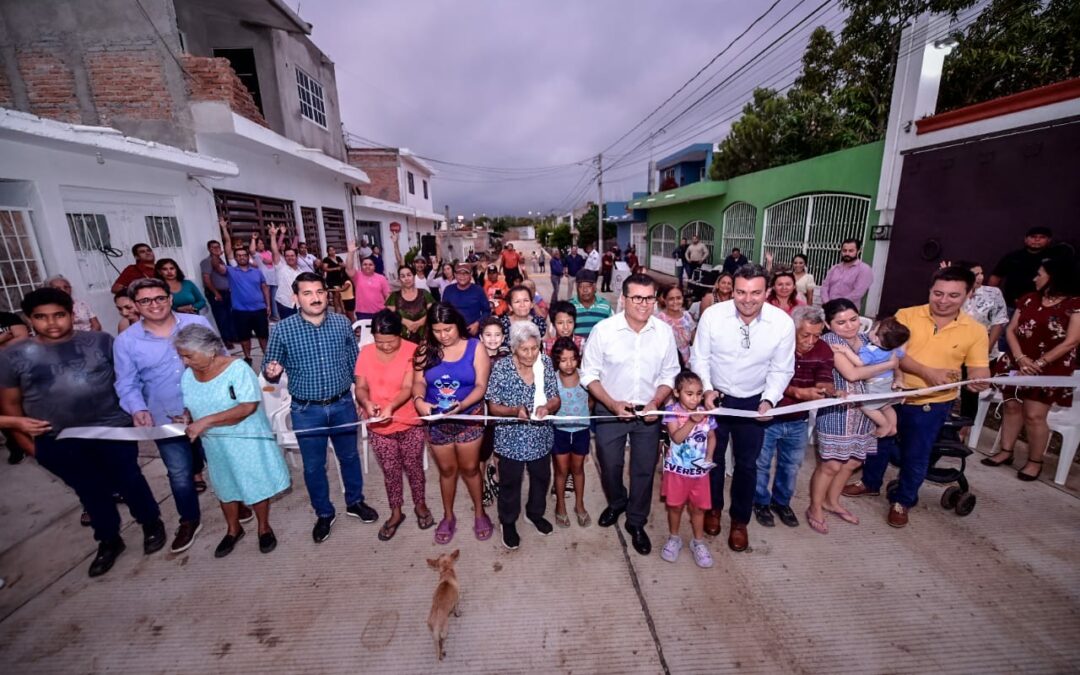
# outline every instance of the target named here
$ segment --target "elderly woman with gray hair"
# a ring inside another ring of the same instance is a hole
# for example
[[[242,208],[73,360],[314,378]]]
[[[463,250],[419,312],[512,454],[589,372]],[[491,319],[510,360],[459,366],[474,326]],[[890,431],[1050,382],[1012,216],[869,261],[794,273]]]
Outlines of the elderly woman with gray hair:
[[[795,488],[797,476],[805,455],[808,438],[808,412],[775,416],[766,428],[757,464],[757,479],[753,509],[758,522],[765,527],[774,527],[774,513],[786,526],[795,527],[800,523],[790,505]],[[825,315],[820,308],[801,304],[793,309],[792,316],[796,329],[794,374],[786,388],[778,407],[835,396],[833,378],[834,359],[832,349],[820,339],[825,327]],[[770,489],[770,478],[774,457],[777,464]]]
[[[486,393],[489,415],[515,419],[498,422],[495,427],[494,440],[495,453],[499,456],[499,480],[498,511],[504,547],[515,550],[521,543],[515,524],[520,513],[523,476],[527,467],[529,474],[529,492],[525,515],[541,535],[549,535],[554,529],[544,515],[551,472],[550,452],[554,441],[552,424],[535,421],[557,412],[560,406],[556,375],[549,357],[541,353],[541,334],[532,321],[511,322],[509,333],[510,357],[501,359],[493,365]]]
[[[63,275],[55,275],[46,279],[45,286],[61,290],[73,298],[73,324],[75,330],[84,331],[101,331],[102,329],[99,319],[85,301],[74,299],[71,284]]]
[[[276,444],[267,418],[261,407],[261,391],[256,374],[246,363],[227,355],[221,338],[206,326],[191,325],[179,330],[174,339],[174,344],[187,370],[182,374],[181,387],[185,406],[191,419],[185,431],[190,439],[202,438],[211,484],[219,500],[229,530],[215,550],[215,558],[229,555],[244,534],[239,518],[241,503],[251,506],[258,521],[258,542],[261,553],[270,553],[278,543],[269,522],[270,498],[290,487],[290,476],[281,451]]]

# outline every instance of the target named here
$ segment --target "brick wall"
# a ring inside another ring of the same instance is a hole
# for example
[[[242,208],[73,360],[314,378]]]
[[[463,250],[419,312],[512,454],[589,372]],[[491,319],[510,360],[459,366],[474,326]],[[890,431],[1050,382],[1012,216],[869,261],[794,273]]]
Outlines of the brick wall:
[[[64,122],[77,123],[82,122],[76,91],[74,76],[71,68],[57,51],[42,48],[40,49],[21,49],[16,52],[18,68],[26,89],[31,113]]]
[[[97,48],[88,50],[84,57],[93,100],[101,125],[113,125],[115,119],[134,120],[171,120],[173,104],[165,79],[164,66],[159,51],[145,48],[119,51]]]
[[[349,164],[365,171],[372,184],[360,188],[361,194],[389,201],[401,203],[401,198],[398,174],[398,157],[396,152],[372,152],[349,148],[347,160]]]
[[[0,68],[0,107],[14,108],[14,101],[10,83],[7,77],[5,69]]]
[[[252,121],[269,128],[268,124],[256,105],[250,92],[236,75],[227,59],[223,58],[203,57],[185,55],[181,57],[186,69],[191,75],[188,85],[192,101],[222,101],[227,103],[234,112]]]

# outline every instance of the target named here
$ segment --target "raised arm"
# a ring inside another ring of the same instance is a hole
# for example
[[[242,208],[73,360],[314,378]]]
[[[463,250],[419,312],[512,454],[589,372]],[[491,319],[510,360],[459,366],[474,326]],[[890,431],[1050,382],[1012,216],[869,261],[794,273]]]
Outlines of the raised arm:
[[[283,233],[284,228],[279,229],[276,225],[272,224],[269,227],[269,233],[272,255],[272,264],[276,267],[279,263],[281,258],[280,251],[280,247],[278,235],[279,231]]]

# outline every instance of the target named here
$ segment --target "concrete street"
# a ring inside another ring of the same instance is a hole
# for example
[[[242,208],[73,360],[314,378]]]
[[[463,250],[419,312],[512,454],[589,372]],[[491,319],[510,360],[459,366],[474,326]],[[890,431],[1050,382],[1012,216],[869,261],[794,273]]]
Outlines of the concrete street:
[[[128,550],[106,576],[90,580],[85,573],[95,549],[89,530],[78,526],[80,507],[72,492],[29,459],[16,467],[0,464],[0,670],[9,673],[108,672],[405,672],[816,673],[1074,671],[1080,661],[1080,469],[1064,489],[1050,483],[1056,457],[1050,457],[1040,483],[1020,483],[1011,470],[968,465],[978,506],[964,519],[940,508],[940,486],[926,484],[906,530],[888,528],[884,497],[848,501],[859,527],[831,518],[827,537],[800,528],[750,526],[751,551],[735,555],[726,546],[727,527],[711,544],[717,565],[700,571],[687,550],[675,565],[657,556],[666,534],[666,518],[657,498],[648,529],[655,551],[647,558],[635,554],[621,528],[603,529],[594,524],[605,505],[592,459],[587,468],[587,503],[594,525],[560,530],[545,539],[525,522],[519,551],[503,550],[497,533],[488,543],[474,540],[463,485],[457,494],[459,532],[448,548],[433,544],[433,530],[419,532],[406,489],[406,521],[390,543],[376,541],[377,525],[343,517],[344,505],[335,490],[339,516],[332,538],[318,546],[309,538],[313,519],[300,470],[293,468],[293,489],[274,502],[271,517],[281,545],[270,555],[259,554],[253,528],[228,559],[212,558],[225,526],[211,491],[203,495],[204,529],[193,548],[180,555],[141,555],[141,532],[121,506]],[[451,620],[446,661],[437,665],[426,622],[436,575],[424,560],[459,547],[462,616]],[[144,468],[171,528],[176,516],[161,462],[152,446],[145,446]],[[372,457],[364,493],[383,518],[388,514],[380,469]],[[794,506],[803,520],[813,449],[803,467]],[[428,503],[439,518],[437,473],[432,465],[427,472]],[[548,292],[547,276],[536,274],[542,295]],[[988,450],[994,432],[986,431],[981,446]]]

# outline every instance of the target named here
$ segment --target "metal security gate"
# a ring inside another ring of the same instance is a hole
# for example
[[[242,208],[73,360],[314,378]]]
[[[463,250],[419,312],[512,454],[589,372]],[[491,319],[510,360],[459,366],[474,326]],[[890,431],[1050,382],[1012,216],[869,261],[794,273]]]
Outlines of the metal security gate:
[[[722,242],[721,251],[725,257],[736,247],[749,259],[753,259],[757,213],[757,208],[746,202],[738,202],[728,207],[723,213]]]
[[[776,204],[765,209],[764,219],[763,252],[771,251],[778,264],[787,266],[796,253],[807,255],[808,269],[820,283],[830,266],[840,261],[840,243],[847,238],[865,239],[870,201],[868,197],[834,194],[818,194],[793,198]]]
[[[702,263],[709,265],[714,264],[716,258],[714,254],[715,240],[715,231],[713,226],[703,221],[693,221],[683,226],[681,233],[681,238],[685,238],[690,242],[693,236],[698,236],[701,242],[705,244],[709,250],[709,255]]]
[[[326,207],[322,207],[325,239],[325,244],[327,247],[332,246],[339,252],[347,250],[346,228],[344,212],[342,210]],[[309,250],[312,248],[309,243]]]
[[[675,228],[669,224],[660,224],[653,227],[649,233],[649,268],[665,274],[673,275],[675,271],[675,261],[673,257],[673,252],[677,245]]]
[[[285,226],[290,240],[296,233],[293,202],[270,197],[231,192],[220,190],[213,190],[219,216],[224,217],[234,244],[249,241],[252,234],[267,238],[269,225]]]

